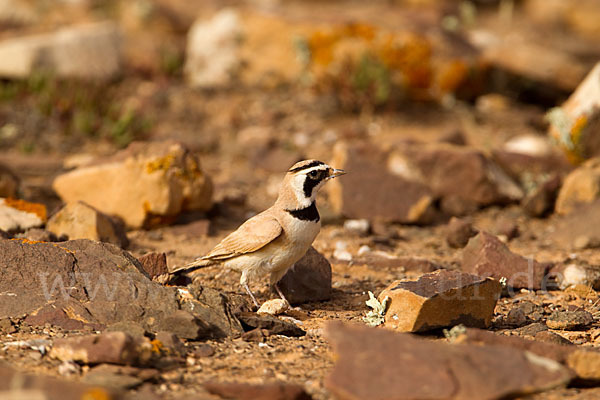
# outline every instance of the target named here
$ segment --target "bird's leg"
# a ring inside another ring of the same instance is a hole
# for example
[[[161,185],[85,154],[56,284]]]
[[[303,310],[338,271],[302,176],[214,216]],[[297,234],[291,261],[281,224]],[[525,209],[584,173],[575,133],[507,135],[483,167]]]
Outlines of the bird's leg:
[[[247,282],[242,283],[242,285],[247,293],[251,298],[254,304],[257,308],[260,308],[260,306],[252,292],[249,287]]]
[[[240,284],[251,298],[254,304],[257,308],[260,308],[260,306],[251,290],[250,289],[248,285],[248,277],[247,272],[248,271],[244,270],[241,275],[240,280]]]
[[[281,299],[285,301],[286,303],[290,304],[289,302],[283,294],[280,289],[278,284],[280,283],[278,282],[274,284],[274,287],[276,290]]]

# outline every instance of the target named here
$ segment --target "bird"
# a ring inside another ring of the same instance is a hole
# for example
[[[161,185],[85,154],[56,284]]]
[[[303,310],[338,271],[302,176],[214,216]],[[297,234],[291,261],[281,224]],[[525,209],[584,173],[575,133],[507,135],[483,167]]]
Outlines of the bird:
[[[316,194],[327,181],[345,174],[343,170],[334,168],[321,161],[310,159],[295,163],[285,174],[275,203],[269,208],[245,221],[239,228],[228,235],[207,254],[186,265],[174,268],[170,274],[182,274],[193,279],[197,277],[197,271],[202,268],[215,265],[219,265],[241,273],[240,284],[258,309],[259,304],[248,285],[249,281],[270,273],[270,283],[275,289],[282,300],[289,304],[279,287],[278,282],[285,274],[308,250],[320,231],[321,221],[316,204]]]

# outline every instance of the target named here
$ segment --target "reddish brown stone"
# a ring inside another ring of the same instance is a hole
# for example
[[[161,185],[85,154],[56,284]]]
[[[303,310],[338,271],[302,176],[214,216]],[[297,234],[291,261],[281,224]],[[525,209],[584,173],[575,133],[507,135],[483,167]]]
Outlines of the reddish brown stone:
[[[208,392],[228,399],[243,400],[310,400],[312,397],[306,393],[303,387],[295,384],[279,382],[275,383],[270,383],[259,385],[255,385],[244,383],[208,382],[203,385]]]
[[[35,399],[60,400],[79,400],[87,398],[121,400],[126,398],[123,393],[116,390],[87,385],[75,382],[61,380],[51,377],[37,375],[23,374],[12,369],[0,366],[0,392],[3,398],[10,399]]]
[[[306,302],[325,301],[331,299],[332,286],[332,273],[331,266],[328,260],[316,250],[311,247],[307,252],[284,276],[279,282],[279,287],[288,301],[292,304],[301,304]]]
[[[401,160],[408,175],[418,176],[421,182],[429,187],[436,197],[441,199],[441,210],[451,215],[462,215],[481,207],[496,204],[504,204],[520,200],[524,194],[518,185],[492,161],[481,152],[472,148],[439,143],[434,144],[406,143],[397,147],[394,156],[398,163]]]
[[[326,386],[339,400],[452,399],[495,399],[527,394],[568,384],[572,376],[568,370],[554,361],[540,357],[534,359],[525,352],[508,347],[441,343],[418,338],[412,335],[393,332],[385,329],[373,328],[336,322],[327,325],[327,336],[332,343],[337,359],[333,371],[326,381]]]
[[[123,332],[108,332],[98,335],[91,335],[80,337],[76,337],[56,339],[53,344],[50,356],[63,361],[73,361],[91,364],[107,363],[129,365],[142,364],[148,361],[151,355],[152,348],[147,338],[135,339]]]
[[[521,204],[525,212],[532,217],[542,217],[550,213],[554,210],[556,200],[563,180],[557,175],[552,176],[552,177],[540,184],[533,190],[522,200]]]
[[[168,273],[166,254],[162,253],[151,252],[144,255],[138,258],[139,262],[146,273],[153,279],[158,276],[163,275]]]
[[[345,170],[348,174],[342,179],[332,181],[327,188],[333,206],[336,212],[348,218],[390,221],[390,222],[419,223],[430,221],[432,216],[434,197],[425,184],[400,177],[389,172],[385,163],[387,154],[373,146],[364,143],[359,145],[340,145],[335,147],[332,165]]]
[[[457,248],[463,248],[468,242],[471,237],[475,236],[478,232],[469,221],[453,217],[448,224],[446,228],[446,241],[450,247]]]
[[[496,237],[486,232],[480,232],[477,236],[473,237],[463,251],[462,270],[466,272],[484,277],[492,277],[497,280],[504,278],[507,280],[507,285],[514,288],[526,288],[538,290],[542,287],[543,281],[551,265],[539,263],[533,259],[528,259],[510,251],[507,246]]]

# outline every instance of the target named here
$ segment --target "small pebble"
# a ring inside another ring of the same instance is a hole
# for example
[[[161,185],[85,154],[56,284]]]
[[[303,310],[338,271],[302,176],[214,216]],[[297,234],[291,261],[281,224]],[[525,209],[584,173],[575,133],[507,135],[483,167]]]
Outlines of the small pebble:
[[[346,220],[344,223],[344,229],[350,232],[358,234],[363,236],[368,234],[370,230],[370,224],[368,220],[364,219],[358,219],[354,220]]]
[[[263,303],[257,312],[259,314],[278,315],[283,313],[287,311],[290,307],[288,302],[282,299],[272,299]]]

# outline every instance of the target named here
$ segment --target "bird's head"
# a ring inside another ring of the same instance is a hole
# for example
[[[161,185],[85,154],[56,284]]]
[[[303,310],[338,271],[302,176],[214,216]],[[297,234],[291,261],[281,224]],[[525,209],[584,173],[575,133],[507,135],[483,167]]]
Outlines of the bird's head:
[[[279,201],[284,201],[287,203],[296,203],[294,208],[298,209],[309,206],[315,199],[317,193],[326,181],[346,173],[342,170],[333,168],[325,163],[317,160],[304,160],[293,165],[287,172],[279,193]]]

